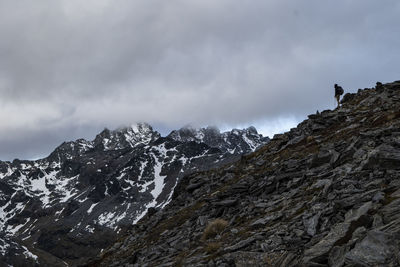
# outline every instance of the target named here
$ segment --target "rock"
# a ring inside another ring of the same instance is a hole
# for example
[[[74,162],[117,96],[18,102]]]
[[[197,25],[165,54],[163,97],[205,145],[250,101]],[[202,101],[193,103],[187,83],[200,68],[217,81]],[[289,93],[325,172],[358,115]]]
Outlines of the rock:
[[[386,223],[390,223],[388,222],[393,221],[400,218],[400,199],[395,199],[387,205],[383,207],[382,211],[383,221]]]
[[[248,191],[249,187],[249,185],[245,184],[239,184],[232,186],[232,187],[230,191],[231,192],[234,194],[237,194],[242,193]]]
[[[295,137],[293,139],[289,140],[288,145],[293,145],[297,144],[305,139],[305,136],[303,135]]]
[[[153,207],[149,207],[151,208],[148,208],[147,212],[147,216],[151,217],[152,216],[157,212],[157,209]]]
[[[257,166],[263,166],[265,164],[265,160],[260,159],[260,161],[259,159],[256,163]]]
[[[316,234],[317,229],[320,216],[320,214],[316,214],[310,218],[303,220],[304,226],[308,235],[313,236]]]
[[[240,231],[238,229],[234,228],[232,230],[231,228],[231,232],[234,234],[236,234]]]
[[[396,220],[390,222],[384,225],[377,228],[377,230],[390,234],[394,235],[398,235],[400,232],[400,219],[396,219]]]
[[[383,221],[382,216],[381,216],[378,214],[374,214],[373,218],[373,222],[372,227],[374,228],[378,228],[382,226],[383,225]]]
[[[379,166],[379,168],[386,169],[400,169],[400,150],[386,144],[382,144],[375,149],[369,154],[368,158],[364,164],[362,169],[373,169]]]
[[[315,262],[324,261],[327,257],[327,255],[334,245],[341,245],[347,242],[351,237],[352,231],[354,231],[356,225],[360,225],[368,224],[370,219],[367,214],[372,208],[372,202],[367,202],[357,209],[353,209],[346,213],[344,222],[338,224],[320,241],[315,245],[309,249],[305,250],[304,254],[303,263],[311,262]]]
[[[215,205],[218,206],[228,207],[236,205],[238,201],[237,199],[226,199],[228,200],[219,201],[221,202],[216,202]]]
[[[348,246],[354,246],[355,243],[364,237],[367,231],[365,227],[361,226],[362,227],[358,227],[352,234],[351,241],[350,239],[347,243]]]
[[[186,192],[187,190],[190,194],[191,193],[195,190],[201,187],[205,182],[201,182],[197,183],[191,184],[186,187]]]
[[[352,209],[348,211],[345,215],[345,222],[353,222],[358,220],[362,217],[367,215],[367,214],[373,207],[373,205],[371,201],[365,203],[360,207],[356,209]]]
[[[345,255],[348,250],[346,246],[337,246],[333,247],[329,254],[329,257],[328,262],[330,267],[340,267],[344,265],[345,261]]]
[[[208,216],[199,216],[197,220],[197,224],[200,226],[204,226],[206,225],[208,220]]]
[[[322,165],[326,163],[330,163],[332,156],[333,153],[329,151],[322,151],[320,152],[314,156],[311,163],[311,167],[317,167]]]
[[[346,93],[343,97],[341,101],[342,104],[350,101],[354,99],[356,95],[357,94],[350,93]]]
[[[297,235],[295,236],[299,237],[303,236],[305,232],[302,230],[298,229],[294,229],[293,232]]]
[[[345,260],[346,264],[364,266],[400,266],[399,255],[399,247],[397,243],[397,239],[391,235],[383,232],[377,231],[370,231],[364,239],[360,242],[356,244],[355,248],[348,252],[345,256]]]
[[[400,198],[400,189],[397,190],[390,195],[392,198]]]
[[[261,218],[252,223],[251,226],[255,227],[262,226],[263,226],[278,219],[282,217],[283,215],[283,214],[278,212],[271,215],[267,216],[263,218]]]
[[[253,236],[244,240],[241,241],[232,246],[228,247],[223,250],[226,252],[232,252],[243,248],[249,246],[249,245],[257,240],[262,240],[263,238],[262,236],[256,235],[258,236]]]
[[[314,246],[306,250],[305,250],[304,254],[303,263],[308,264],[306,263],[313,262],[324,261],[327,257],[329,252],[335,244],[337,244],[341,239],[345,237],[348,232],[350,228],[350,223],[340,223],[331,230],[327,236],[326,236]]]
[[[325,195],[328,191],[330,187],[332,184],[332,180],[330,179],[322,179],[318,181],[312,185],[310,189],[324,188],[323,189],[323,194]]]
[[[373,202],[377,202],[378,203],[382,201],[383,199],[384,201],[385,195],[383,192],[378,192],[373,196],[372,200]]]
[[[275,253],[272,256],[271,253],[250,252],[246,251],[239,251],[235,253],[227,253],[224,257],[225,259],[229,258],[233,259],[230,266],[245,267],[249,266],[256,267],[272,266],[283,267],[292,267],[297,266],[298,262],[296,259],[296,255],[290,252]]]
[[[315,123],[311,125],[311,130],[314,132],[321,130],[326,128],[324,125],[316,123]]]

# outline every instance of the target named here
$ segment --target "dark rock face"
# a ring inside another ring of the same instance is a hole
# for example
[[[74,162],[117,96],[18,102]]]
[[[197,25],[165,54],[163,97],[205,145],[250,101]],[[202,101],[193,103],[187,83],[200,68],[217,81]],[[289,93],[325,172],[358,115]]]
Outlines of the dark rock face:
[[[207,143],[202,140],[180,140],[167,137],[162,137],[147,124],[141,123],[130,127],[112,131],[105,129],[92,142],[81,139],[74,142],[65,142],[46,158],[35,161],[26,161],[0,162],[0,262],[17,266],[61,266],[82,264],[116,241],[119,236],[147,213],[149,217],[168,204],[172,198],[173,190],[179,181],[185,174],[217,167],[235,161],[244,153],[248,153],[259,147],[268,141],[252,129],[239,130],[232,136],[240,138],[234,143],[224,144],[233,138],[230,133],[220,133],[216,130],[212,140]],[[188,191],[193,192],[202,185],[192,184]],[[220,150],[225,147],[233,150]]]
[[[400,98],[400,82],[379,85],[376,89],[366,89],[347,97],[340,108],[311,115],[297,127],[284,134],[276,135],[267,145],[235,162],[217,169],[187,174],[176,186],[171,202],[163,209],[139,221],[120,243],[105,251],[88,265],[95,266],[295,266],[400,266]],[[208,223],[221,219],[228,222],[223,231],[214,237],[205,240],[202,236]],[[174,133],[176,139],[183,138],[193,139],[191,132]]]

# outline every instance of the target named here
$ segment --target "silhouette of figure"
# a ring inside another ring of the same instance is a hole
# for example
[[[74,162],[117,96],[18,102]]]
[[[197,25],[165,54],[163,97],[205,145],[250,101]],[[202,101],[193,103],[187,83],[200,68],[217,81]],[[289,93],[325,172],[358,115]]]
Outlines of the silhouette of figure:
[[[381,93],[382,91],[383,93],[384,88],[383,84],[381,82],[377,82],[375,87],[377,91]]]
[[[340,97],[344,92],[343,88],[342,87],[337,85],[337,84],[334,85],[335,91],[335,97],[337,101],[337,107],[339,107],[340,103]]]

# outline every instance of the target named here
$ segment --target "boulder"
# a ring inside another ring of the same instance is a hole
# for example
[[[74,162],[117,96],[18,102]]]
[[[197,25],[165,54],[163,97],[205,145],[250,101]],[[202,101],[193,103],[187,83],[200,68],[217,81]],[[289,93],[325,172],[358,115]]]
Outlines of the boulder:
[[[357,229],[357,227],[369,223],[369,219],[368,213],[373,207],[372,202],[367,202],[357,209],[353,209],[346,213],[344,222],[339,224],[335,225],[329,233],[320,241],[315,245],[305,251],[303,261],[304,263],[311,262],[323,262],[327,260],[328,254],[333,247],[338,245],[342,245],[349,241],[352,235],[353,231]]]
[[[379,231],[374,230],[369,232],[368,232],[367,236],[360,242],[356,244],[355,248],[348,252],[345,256],[345,260],[346,264],[358,266],[400,266],[399,253],[399,247],[397,243],[398,239],[389,234]]]
[[[384,169],[400,169],[400,149],[397,149],[391,146],[386,144],[383,144],[371,151],[367,159],[363,166],[363,169],[367,169],[368,170],[377,168]]]

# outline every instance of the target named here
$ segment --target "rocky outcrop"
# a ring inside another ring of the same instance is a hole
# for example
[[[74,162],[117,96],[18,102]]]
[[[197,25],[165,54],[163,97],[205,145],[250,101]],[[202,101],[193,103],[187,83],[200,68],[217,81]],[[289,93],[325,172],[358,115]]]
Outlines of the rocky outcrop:
[[[345,96],[340,108],[311,115],[297,127],[284,134],[276,135],[267,145],[235,162],[217,169],[186,175],[176,186],[171,202],[163,209],[139,221],[120,242],[106,250],[87,265],[92,266],[310,266],[399,266],[400,232],[400,80],[374,88],[361,90],[356,93]],[[218,219],[228,222],[224,230],[212,237],[205,239],[203,234],[208,224]]]
[[[61,266],[82,264],[98,254],[103,249],[114,243],[123,232],[146,214],[150,215],[168,204],[177,183],[185,174],[217,167],[237,160],[244,153],[250,152],[268,141],[253,130],[237,130],[239,138],[236,143],[226,141],[222,138],[217,138],[212,144],[201,141],[179,140],[167,137],[162,137],[147,124],[142,123],[112,131],[105,129],[92,141],[81,139],[71,142],[65,142],[57,148],[46,158],[35,161],[26,161],[0,162],[0,262],[18,266],[28,266],[38,264],[42,266]],[[203,185],[201,180],[199,184],[193,183],[186,190],[191,193]],[[219,149],[226,146],[233,147],[231,151]]]

